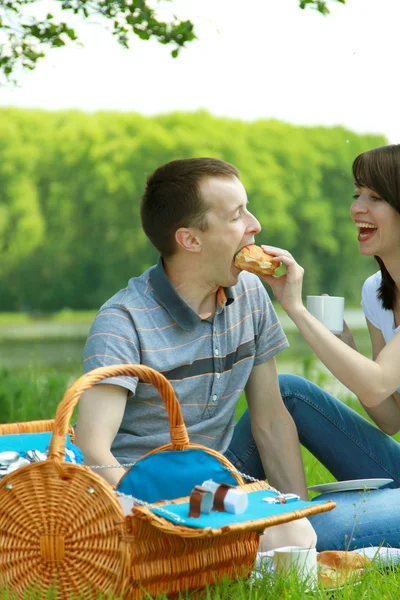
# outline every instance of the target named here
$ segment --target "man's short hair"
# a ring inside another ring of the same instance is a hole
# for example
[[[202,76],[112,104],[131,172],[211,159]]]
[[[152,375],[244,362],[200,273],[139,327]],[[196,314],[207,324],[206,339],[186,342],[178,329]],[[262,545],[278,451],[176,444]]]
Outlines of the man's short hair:
[[[153,173],[148,176],[144,193],[141,202],[141,222],[145,233],[162,257],[168,258],[174,254],[176,249],[175,233],[181,227],[195,227],[204,231],[207,227],[206,213],[210,209],[206,201],[202,198],[199,190],[201,181],[209,177],[239,177],[239,171],[232,165],[222,160],[211,158],[190,158],[171,161],[161,166]]]

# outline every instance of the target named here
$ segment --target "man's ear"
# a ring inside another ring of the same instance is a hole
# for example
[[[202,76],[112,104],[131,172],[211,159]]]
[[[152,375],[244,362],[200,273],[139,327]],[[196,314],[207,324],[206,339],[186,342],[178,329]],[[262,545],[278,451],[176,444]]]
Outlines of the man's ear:
[[[175,233],[175,239],[178,245],[187,251],[192,252],[199,253],[201,250],[201,240],[196,234],[195,230],[191,228],[187,228],[181,227]]]

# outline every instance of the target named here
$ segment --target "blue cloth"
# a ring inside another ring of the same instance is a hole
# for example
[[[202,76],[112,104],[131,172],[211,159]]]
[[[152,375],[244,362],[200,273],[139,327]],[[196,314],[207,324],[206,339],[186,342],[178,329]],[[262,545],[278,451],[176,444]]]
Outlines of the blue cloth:
[[[384,489],[362,492],[340,492],[321,495],[314,500],[332,500],[338,505],[334,510],[309,517],[318,537],[317,550],[340,550],[382,545],[400,548],[400,444],[347,406],[314,384],[300,377],[292,375],[280,375],[279,380],[282,397],[297,427],[300,442],[339,480],[374,478],[391,478],[394,482]],[[258,451],[251,432],[249,415],[247,409],[237,424],[230,446],[225,454],[238,470],[259,479],[265,477]]]
[[[277,493],[269,490],[262,490],[248,493],[248,508],[244,513],[235,515],[230,513],[213,511],[209,514],[201,514],[199,518],[188,517],[189,509],[189,502],[179,504],[169,505],[161,507],[166,509],[171,513],[178,516],[180,520],[178,524],[196,528],[210,527],[215,529],[234,524],[241,523],[288,513],[306,508],[311,506],[315,503],[298,500],[284,504],[267,504],[262,498],[277,496]],[[157,514],[172,522],[176,522],[173,517],[155,507],[150,510]]]
[[[52,432],[42,432],[38,433],[8,434],[0,436],[0,452],[7,451],[14,451],[19,453],[24,458],[26,453],[29,450],[37,450],[43,452],[47,451],[51,440]],[[72,443],[69,433],[66,437],[66,448],[73,451],[76,459],[76,463],[83,464],[83,456],[79,448]],[[66,462],[72,462],[66,453],[65,458]]]
[[[129,469],[118,485],[117,491],[150,503],[162,500],[169,500],[189,496],[195,485],[200,485],[209,478],[218,483],[226,483],[232,485],[237,485],[237,481],[217,458],[203,450],[196,449],[179,451],[168,451],[156,453],[138,461],[134,466]]]

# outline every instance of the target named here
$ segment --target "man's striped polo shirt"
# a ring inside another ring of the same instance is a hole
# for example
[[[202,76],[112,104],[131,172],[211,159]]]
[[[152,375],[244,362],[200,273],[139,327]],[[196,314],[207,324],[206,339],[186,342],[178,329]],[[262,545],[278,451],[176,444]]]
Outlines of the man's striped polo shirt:
[[[120,291],[101,307],[92,325],[85,347],[84,373],[100,366],[129,363],[142,364],[153,368],[165,375],[174,387],[191,441],[225,453],[231,440],[235,423],[235,406],[244,388],[253,367],[269,359],[288,346],[287,341],[270,300],[258,277],[246,272],[241,273],[237,285],[220,291],[215,316],[197,315],[182,299],[175,290],[166,275],[161,259],[158,264],[136,278],[130,280],[127,287]],[[112,446],[112,452],[120,462],[131,462],[151,450],[169,442],[169,423],[163,402],[153,386],[130,377],[108,379],[104,381],[129,389],[126,407],[121,425]],[[265,402],[268,403],[268,389],[265,389]]]

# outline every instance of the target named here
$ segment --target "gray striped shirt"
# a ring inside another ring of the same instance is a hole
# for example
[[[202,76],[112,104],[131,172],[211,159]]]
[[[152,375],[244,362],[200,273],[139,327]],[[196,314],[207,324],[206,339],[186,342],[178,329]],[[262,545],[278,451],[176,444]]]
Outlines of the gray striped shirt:
[[[191,442],[202,444],[223,453],[228,448],[235,423],[235,406],[246,384],[253,367],[269,359],[289,346],[270,300],[258,277],[246,272],[241,273],[237,285],[218,292],[218,306],[214,317],[198,316],[179,296],[169,281],[161,261],[137,278],[130,279],[127,288],[120,291],[102,306],[93,323],[85,346],[84,373],[100,366],[129,363],[142,364],[153,368],[162,373],[172,384],[178,399]],[[169,425],[163,401],[153,386],[129,377],[107,379],[103,381],[129,389],[126,407],[122,422],[111,449],[116,458],[121,462],[131,462],[153,449],[169,442]],[[267,388],[265,402],[269,402]]]

